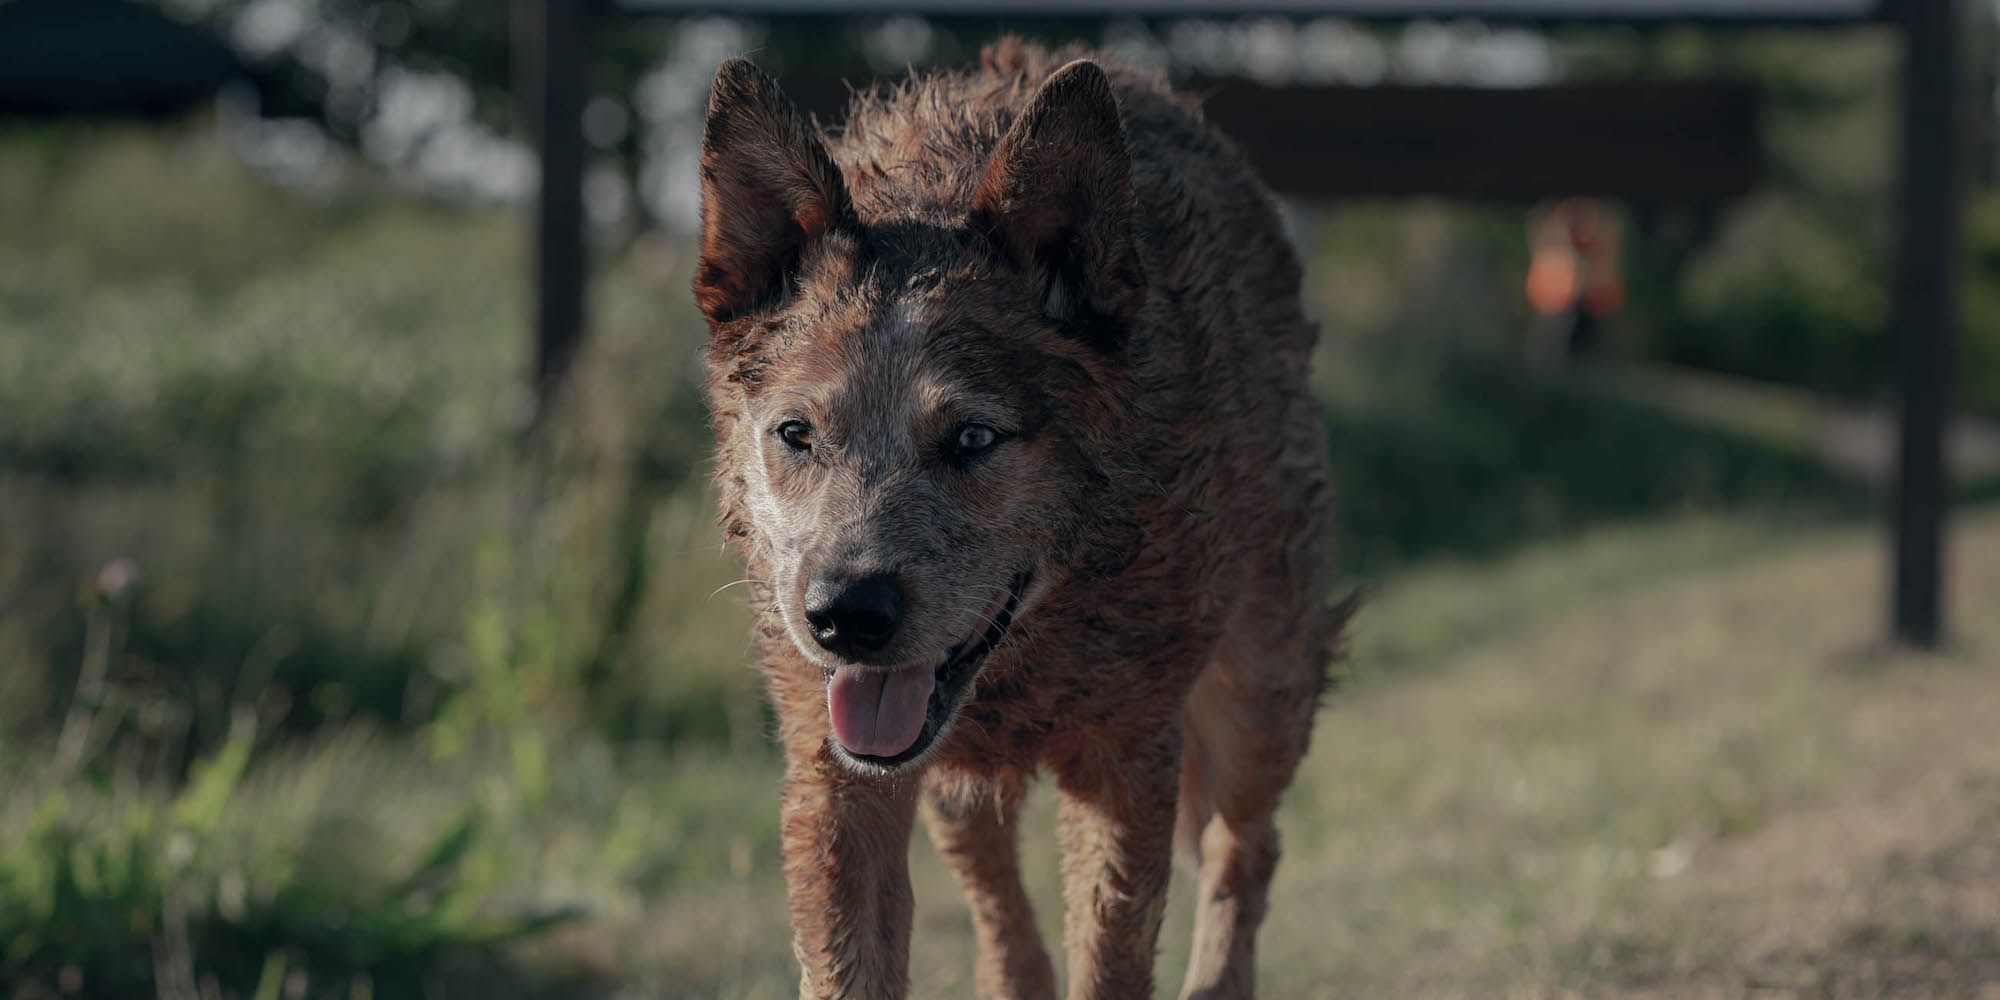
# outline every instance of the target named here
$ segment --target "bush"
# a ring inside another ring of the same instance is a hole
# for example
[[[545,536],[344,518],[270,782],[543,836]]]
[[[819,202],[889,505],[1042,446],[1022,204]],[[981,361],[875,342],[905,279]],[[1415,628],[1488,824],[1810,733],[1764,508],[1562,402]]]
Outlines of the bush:
[[[273,997],[282,983],[290,996],[426,996],[446,965],[479,957],[490,961],[499,946],[575,918],[573,909],[505,906],[492,897],[505,868],[477,861],[483,824],[475,812],[430,827],[413,862],[399,863],[397,840],[409,831],[381,828],[380,815],[353,803],[280,801],[287,791],[267,785],[246,790],[256,803],[241,803],[253,745],[246,729],[198,768],[185,788],[168,798],[132,788],[48,784],[61,774],[28,777],[31,794],[14,793],[15,807],[0,822],[0,979],[13,985],[17,996],[68,994],[107,997],[196,992],[201,983]],[[267,810],[305,815],[273,818]]]

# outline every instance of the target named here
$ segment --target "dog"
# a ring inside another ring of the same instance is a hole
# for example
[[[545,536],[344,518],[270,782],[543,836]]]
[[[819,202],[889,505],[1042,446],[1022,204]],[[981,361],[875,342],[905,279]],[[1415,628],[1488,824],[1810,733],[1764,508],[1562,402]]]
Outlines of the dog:
[[[855,96],[839,128],[809,122],[761,70],[735,59],[714,76],[701,157],[702,233],[693,292],[711,330],[706,350],[721,524],[749,564],[764,679],[786,760],[780,836],[803,997],[906,996],[912,907],[906,848],[918,813],[968,896],[977,940],[975,984],[980,997],[1054,997],[1058,983],[1017,871],[1016,820],[1028,781],[1046,772],[1058,793],[1069,997],[1151,997],[1155,950],[1176,848],[1198,874],[1198,921],[1183,997],[1242,997],[1254,994],[1254,940],[1280,850],[1272,816],[1304,753],[1350,602],[1331,602],[1331,501],[1324,419],[1307,386],[1316,329],[1301,309],[1301,268],[1270,196],[1232,144],[1159,77],[1085,53],[1001,40],[966,71],[930,74]]]

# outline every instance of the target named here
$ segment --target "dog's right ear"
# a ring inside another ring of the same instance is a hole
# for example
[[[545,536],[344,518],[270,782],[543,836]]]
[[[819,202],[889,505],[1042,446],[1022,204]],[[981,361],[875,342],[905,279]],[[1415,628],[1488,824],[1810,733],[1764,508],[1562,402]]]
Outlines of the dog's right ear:
[[[713,326],[782,301],[801,256],[811,244],[850,220],[851,210],[843,178],[817,134],[772,78],[744,59],[733,58],[720,65],[712,86],[701,156],[702,216],[701,250],[694,286],[697,303]]]

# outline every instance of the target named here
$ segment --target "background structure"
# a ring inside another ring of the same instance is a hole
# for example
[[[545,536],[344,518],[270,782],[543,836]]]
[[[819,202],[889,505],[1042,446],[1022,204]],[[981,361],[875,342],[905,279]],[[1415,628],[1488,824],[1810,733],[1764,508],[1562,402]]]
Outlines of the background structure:
[[[1739,88],[1654,82],[1640,85],[1515,88],[1286,88],[1248,93],[1219,90],[1208,101],[1209,116],[1232,134],[1278,192],[1309,199],[1423,195],[1521,199],[1592,196],[1651,203],[1706,200],[1744,194],[1757,176],[1753,92]],[[1941,638],[1946,434],[1958,300],[1951,264],[1957,257],[1961,172],[1957,13],[1954,1],[1895,3],[1884,0],[1459,0],[1452,2],[1329,0],[1244,4],[1125,1],[1087,7],[1030,0],[937,0],[885,5],[882,10],[939,17],[1163,17],[1203,14],[1317,16],[1400,22],[1477,18],[1554,27],[1577,23],[1708,28],[1896,26],[1902,45],[1898,251],[1890,325],[1898,347],[1899,443],[1895,492],[1891,629],[1896,639],[1930,647]],[[545,387],[568,364],[584,326],[583,124],[592,36],[604,16],[701,13],[712,5],[678,0],[623,0],[606,4],[547,0],[530,13],[541,43],[533,77],[541,163],[537,256],[537,379]],[[806,17],[857,10],[841,1],[775,0],[732,8],[743,12]],[[832,117],[842,89],[809,79],[802,89],[807,108]]]

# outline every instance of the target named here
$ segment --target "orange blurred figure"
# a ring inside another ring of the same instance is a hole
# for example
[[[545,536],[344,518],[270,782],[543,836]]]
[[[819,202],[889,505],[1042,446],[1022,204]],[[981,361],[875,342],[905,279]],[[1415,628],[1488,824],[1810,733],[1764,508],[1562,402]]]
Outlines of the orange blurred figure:
[[[1595,346],[1599,321],[1621,310],[1627,296],[1619,265],[1622,242],[1617,216],[1595,199],[1570,198],[1540,206],[1530,213],[1528,235],[1532,254],[1525,290],[1529,302],[1540,316],[1529,351],[1536,362],[1552,362],[1588,351]]]

